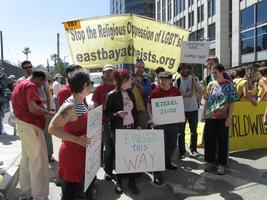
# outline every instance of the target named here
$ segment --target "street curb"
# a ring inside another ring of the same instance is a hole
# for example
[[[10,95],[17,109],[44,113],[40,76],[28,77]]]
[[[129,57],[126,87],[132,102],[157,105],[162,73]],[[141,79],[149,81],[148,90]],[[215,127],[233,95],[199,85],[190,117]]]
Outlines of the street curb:
[[[7,196],[8,193],[14,190],[18,183],[19,175],[19,167],[20,159],[21,155],[19,154],[7,169],[6,172],[3,177],[3,181],[0,184],[0,199],[1,199]]]

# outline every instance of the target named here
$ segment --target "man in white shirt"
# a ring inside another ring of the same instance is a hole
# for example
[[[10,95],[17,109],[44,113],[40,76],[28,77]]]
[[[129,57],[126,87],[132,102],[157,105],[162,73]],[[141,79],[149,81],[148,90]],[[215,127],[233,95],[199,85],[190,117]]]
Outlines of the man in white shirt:
[[[57,97],[59,92],[62,87],[61,82],[61,78],[62,78],[61,74],[57,73],[54,77],[53,90],[54,95],[54,99],[55,111],[59,110],[58,109],[58,102]]]

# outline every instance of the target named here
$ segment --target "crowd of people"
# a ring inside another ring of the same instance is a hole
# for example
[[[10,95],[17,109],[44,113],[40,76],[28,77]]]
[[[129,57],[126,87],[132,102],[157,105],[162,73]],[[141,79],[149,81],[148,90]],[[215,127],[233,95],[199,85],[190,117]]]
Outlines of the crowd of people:
[[[138,58],[133,72],[126,70],[117,70],[110,64],[103,66],[103,83],[94,89],[92,99],[94,108],[103,105],[101,162],[105,173],[105,181],[115,181],[115,192],[120,195],[125,191],[121,179],[126,176],[129,180],[128,187],[133,194],[138,195],[140,191],[136,183],[137,173],[122,174],[116,174],[115,167],[115,129],[160,129],[164,131],[165,155],[165,165],[167,170],[177,170],[177,166],[172,160],[175,149],[178,145],[179,155],[181,160],[187,156],[197,158],[201,155],[197,150],[197,129],[199,121],[199,112],[202,96],[204,100],[200,121],[205,122],[202,141],[205,148],[204,157],[206,162],[204,170],[208,172],[213,172],[223,176],[227,163],[228,153],[229,127],[231,123],[234,101],[249,101],[256,106],[258,101],[263,101],[267,99],[267,66],[264,62],[259,70],[262,76],[259,82],[258,100],[249,92],[249,83],[246,77],[246,72],[242,69],[237,71],[234,79],[225,72],[224,66],[220,64],[218,58],[214,56],[207,59],[209,74],[202,86],[189,64],[181,63],[177,70],[180,76],[174,79],[173,74],[160,67],[155,70],[156,76],[153,82],[145,73],[145,63]],[[21,66],[24,75],[15,82],[13,76],[8,88],[13,91],[11,100],[14,114],[16,118],[16,129],[22,144],[22,154],[19,177],[22,192],[20,200],[34,199],[47,200],[49,193],[49,162],[54,162],[53,153],[52,134],[62,140],[59,152],[58,168],[59,182],[62,188],[62,200],[73,200],[77,198],[86,199],[92,199],[96,177],[92,182],[87,191],[83,193],[85,170],[85,157],[86,147],[92,141],[86,137],[87,129],[88,105],[86,98],[92,90],[94,82],[90,80],[89,72],[78,65],[72,65],[66,69],[66,85],[61,85],[62,75],[56,74],[52,82],[42,70],[34,70],[30,61],[24,61]],[[176,96],[183,96],[185,122],[158,125],[153,122],[152,99]],[[164,182],[161,171],[153,172],[153,183],[161,186]],[[189,126],[191,135],[188,151],[185,144],[185,127],[187,122]]]

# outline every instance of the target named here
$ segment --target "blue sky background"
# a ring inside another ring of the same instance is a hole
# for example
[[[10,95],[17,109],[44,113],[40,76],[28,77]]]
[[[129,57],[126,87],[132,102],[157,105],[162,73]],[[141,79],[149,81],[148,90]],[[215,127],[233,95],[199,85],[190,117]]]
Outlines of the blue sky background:
[[[56,38],[57,33],[60,33],[60,40],[61,46],[60,53],[60,57],[71,63],[72,63],[66,39],[64,33],[64,28],[61,22],[73,19],[87,18],[96,16],[109,15],[109,0],[40,0],[0,0],[0,29],[3,33],[4,45],[4,59],[16,64],[20,61],[21,63],[26,57],[22,52],[25,47],[29,47],[31,51],[29,55],[29,60],[31,60],[34,65],[43,64],[45,67],[48,59],[51,66],[53,62],[50,58],[51,55],[57,52],[56,47]]]

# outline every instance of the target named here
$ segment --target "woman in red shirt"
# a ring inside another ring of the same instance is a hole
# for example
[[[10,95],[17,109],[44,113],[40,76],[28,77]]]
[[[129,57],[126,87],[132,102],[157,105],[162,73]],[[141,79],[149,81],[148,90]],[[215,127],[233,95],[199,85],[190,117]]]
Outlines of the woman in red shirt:
[[[87,122],[88,110],[84,102],[85,97],[89,94],[94,83],[91,81],[87,72],[83,70],[76,70],[68,76],[68,81],[72,94],[63,104],[58,112],[53,118],[49,126],[49,133],[50,133],[63,140],[59,152],[59,159],[58,172],[59,176],[63,181],[62,200],[74,200],[78,196],[83,193],[83,188],[85,172],[85,163],[86,147],[91,141],[86,137],[87,127]],[[85,193],[84,196],[86,200],[92,199],[92,192],[94,181],[93,181]]]

